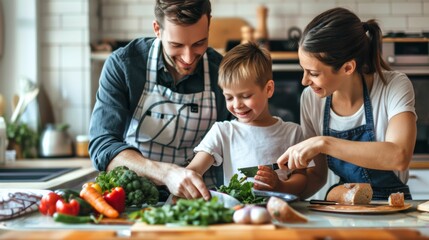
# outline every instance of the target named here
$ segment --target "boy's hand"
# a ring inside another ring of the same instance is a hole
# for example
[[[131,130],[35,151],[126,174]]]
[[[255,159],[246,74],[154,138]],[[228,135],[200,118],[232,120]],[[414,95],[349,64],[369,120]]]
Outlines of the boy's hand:
[[[268,190],[272,191],[275,190],[279,182],[279,179],[277,174],[274,170],[269,167],[261,165],[258,166],[258,171],[254,178],[257,182],[258,181],[262,183],[255,182],[253,187],[258,190]]]

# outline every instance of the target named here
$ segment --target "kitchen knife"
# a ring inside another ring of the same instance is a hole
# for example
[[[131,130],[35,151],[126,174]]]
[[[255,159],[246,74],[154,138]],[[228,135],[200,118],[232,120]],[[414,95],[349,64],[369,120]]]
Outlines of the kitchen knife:
[[[322,200],[313,199],[308,203],[313,204],[328,205],[337,205],[340,204],[334,201]]]
[[[250,177],[254,177],[256,174],[258,170],[258,166],[254,166],[252,167],[238,168],[238,172],[239,171],[245,175],[245,176]],[[265,166],[269,167],[274,170],[280,169],[277,163],[272,164],[262,165]]]
[[[280,198],[287,202],[292,202],[299,199],[298,198],[296,195],[295,195],[287,193],[270,191],[261,190],[257,190],[253,188],[252,187],[252,191],[255,196],[266,197],[266,198],[273,197],[273,196],[276,197]]]
[[[258,170],[258,166],[251,166],[253,167],[238,168],[238,172],[239,171],[244,175],[247,177],[254,177],[256,174]],[[266,164],[262,165],[265,166],[269,167],[274,170],[275,170],[279,169],[279,165],[276,163],[272,163],[274,164]],[[315,165],[313,159],[308,165],[307,167],[314,167]],[[293,170],[289,170],[288,172],[288,176]],[[285,165],[287,165],[286,163]]]
[[[224,207],[229,208],[231,208],[238,205],[242,205],[240,204],[242,203],[235,198],[227,194],[221,192],[213,191],[215,190],[210,190],[211,197],[217,197],[218,201],[218,202],[223,203]],[[176,203],[179,198],[180,197],[175,196],[172,194],[170,194],[168,198],[165,203],[165,204],[169,205],[173,205],[176,204]]]
[[[229,208],[231,208],[238,205],[242,205],[240,204],[242,203],[235,198],[225,193],[210,190],[211,197],[216,197],[218,198],[218,202],[223,203],[224,207]]]

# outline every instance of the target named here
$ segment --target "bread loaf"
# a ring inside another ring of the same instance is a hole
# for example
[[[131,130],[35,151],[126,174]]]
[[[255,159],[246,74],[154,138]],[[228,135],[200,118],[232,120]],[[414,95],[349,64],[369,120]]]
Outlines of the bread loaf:
[[[270,197],[270,198],[267,203],[267,209],[272,218],[284,223],[303,223],[308,222],[307,218],[303,215],[294,209],[285,201],[277,197]]]
[[[403,207],[404,205],[404,194],[401,192],[397,192],[399,193],[394,193],[390,194],[389,198],[388,199],[389,206],[398,207]]]
[[[343,204],[369,204],[373,196],[373,192],[370,183],[344,183],[346,184],[339,185],[331,189],[327,195],[326,200],[330,201],[334,201]]]

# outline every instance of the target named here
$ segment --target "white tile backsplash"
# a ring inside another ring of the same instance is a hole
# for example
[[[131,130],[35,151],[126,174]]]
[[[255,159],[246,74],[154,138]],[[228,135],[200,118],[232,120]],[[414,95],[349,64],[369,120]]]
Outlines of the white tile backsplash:
[[[81,13],[88,8],[83,7],[87,4],[87,0],[45,0],[44,2],[44,6],[42,9],[44,14],[58,14],[77,13]]]
[[[88,56],[84,54],[84,49],[82,49],[82,46],[78,45],[76,46],[65,46],[61,47],[60,52],[60,64],[61,68],[68,69],[72,68],[73,69],[80,69],[85,68],[85,64],[87,63],[82,60],[84,60],[83,56]]]
[[[47,43],[41,43],[43,44],[41,52],[41,64],[42,70],[49,69],[56,69],[60,67],[60,47],[55,45],[51,45]],[[44,81],[43,77],[41,81]]]
[[[134,18],[130,19],[131,18],[127,19],[116,19],[111,21],[109,30],[114,31],[120,31],[125,32],[130,31],[134,31],[138,30],[140,25],[139,22],[138,18]]]
[[[51,29],[57,29],[61,27],[61,16],[59,15],[49,15],[47,16],[43,16],[40,18],[41,23],[40,23],[44,30]]]
[[[364,15],[389,15],[391,11],[391,5],[387,2],[379,2],[381,3],[375,2],[376,3],[368,2],[369,3],[361,2],[363,3],[358,3],[358,10],[357,14]]]
[[[396,30],[400,31],[407,28],[407,24],[408,20],[407,17],[401,16],[397,16],[395,17],[381,17],[377,18],[378,21],[382,29],[387,29]]]
[[[426,29],[426,31],[428,31],[429,25],[429,16],[410,16],[408,20],[408,28],[415,31],[420,31],[420,29]]]
[[[154,1],[150,1],[152,2],[142,3],[129,4],[128,7],[127,5],[126,12],[127,16],[132,17],[140,17],[138,18],[145,17],[149,17],[153,19],[154,17],[154,12],[153,14],[154,6],[155,6]]]
[[[115,2],[115,4],[109,5],[104,4],[101,6],[102,12],[102,16],[104,17],[111,18],[109,17],[119,18],[121,17],[125,19],[127,18],[126,11],[127,5],[125,4],[117,4],[121,2]]]
[[[321,2],[316,2],[306,3],[308,2],[301,3],[300,14],[301,15],[308,15],[310,14],[315,16],[316,15],[322,12],[331,8],[336,7],[335,2],[333,1],[325,1]]]
[[[75,135],[87,133],[97,79],[92,79],[90,56],[90,43],[105,38],[125,40],[145,36],[154,36],[152,28],[154,0],[39,0],[40,17],[39,26],[42,31],[40,35],[41,63],[41,79],[53,104],[55,117],[61,121],[65,121],[71,124],[70,132]],[[371,18],[378,19],[384,32],[392,31],[406,31],[410,32],[429,31],[429,0],[424,0],[365,0],[233,0],[212,0],[212,17],[241,17],[256,27],[256,10],[259,5],[266,5],[268,9],[268,31],[271,38],[287,38],[287,29],[295,25],[302,29],[319,13],[327,9],[339,6],[347,8],[353,11],[364,20]]]
[[[70,29],[76,28],[77,29],[86,29],[89,27],[89,23],[86,15],[82,16],[84,15],[78,14],[80,15],[66,15],[62,16],[62,27]]]
[[[65,30],[61,29],[62,30],[49,30],[44,32],[45,37],[44,42],[48,43],[49,44],[88,44],[88,42],[84,42],[85,38],[84,37],[85,31],[79,30],[69,29]]]
[[[422,4],[421,2],[402,2],[398,3],[392,3],[392,14],[395,15],[418,15],[423,13]]]
[[[87,90],[86,84],[83,78],[83,73],[82,71],[70,69],[71,70],[63,70],[60,75],[61,79],[61,89],[62,107],[65,108],[76,106],[80,106],[84,105],[85,98],[85,94],[90,94]]]

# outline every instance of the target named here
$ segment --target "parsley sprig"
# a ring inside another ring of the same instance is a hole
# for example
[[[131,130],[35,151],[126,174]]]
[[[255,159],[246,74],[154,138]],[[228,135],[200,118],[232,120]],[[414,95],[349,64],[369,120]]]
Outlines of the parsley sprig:
[[[244,177],[238,179],[238,174],[234,174],[232,177],[228,186],[223,185],[218,188],[217,191],[228,194],[229,195],[235,198],[244,204],[255,204],[264,203],[266,200],[266,198],[258,196],[255,196],[252,190],[253,186],[253,184],[254,183],[245,181],[248,178]]]

